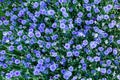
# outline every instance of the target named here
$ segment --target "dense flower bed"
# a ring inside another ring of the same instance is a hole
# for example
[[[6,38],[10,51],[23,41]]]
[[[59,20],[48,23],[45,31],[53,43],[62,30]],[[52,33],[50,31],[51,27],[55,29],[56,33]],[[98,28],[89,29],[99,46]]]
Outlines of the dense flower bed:
[[[17,0],[10,1],[0,0],[0,80],[120,80],[120,9],[119,0],[34,0],[27,0],[21,1],[23,0],[15,1]]]

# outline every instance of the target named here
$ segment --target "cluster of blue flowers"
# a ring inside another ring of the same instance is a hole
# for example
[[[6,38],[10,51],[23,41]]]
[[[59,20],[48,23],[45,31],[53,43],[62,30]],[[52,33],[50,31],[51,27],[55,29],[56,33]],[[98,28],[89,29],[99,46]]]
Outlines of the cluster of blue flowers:
[[[9,1],[0,0],[0,79],[3,80],[120,80],[120,9],[120,0],[35,0],[37,1],[31,0]]]

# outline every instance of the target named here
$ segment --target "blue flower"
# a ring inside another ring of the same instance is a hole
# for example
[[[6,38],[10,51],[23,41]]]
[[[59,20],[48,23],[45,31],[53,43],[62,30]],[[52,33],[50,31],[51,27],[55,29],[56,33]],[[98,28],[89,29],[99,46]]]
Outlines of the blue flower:
[[[66,8],[65,7],[61,7],[60,10],[62,13],[66,12]]]
[[[73,71],[74,70],[73,66],[71,66],[67,69],[70,71]]]
[[[106,63],[109,67],[110,66],[112,62],[111,60],[107,60]]]
[[[88,13],[87,16],[87,17],[91,18],[89,17],[92,17],[92,13]]]
[[[107,6],[103,7],[105,13],[111,12],[110,11],[113,7],[113,5],[109,4]]]
[[[64,76],[63,74],[63,78],[67,80],[72,76],[72,72],[68,71],[65,71]]]
[[[40,8],[45,8],[47,5],[45,1],[40,1]]]
[[[48,12],[48,15],[54,16],[52,15],[55,15],[55,11],[53,10],[48,10],[47,14]]]
[[[9,23],[9,21],[8,20],[4,20],[3,23],[6,27]]]
[[[21,30],[17,32],[18,37],[19,36],[22,36],[23,32],[23,30]]]
[[[56,64],[52,64],[51,66],[50,64],[50,70],[54,72],[55,71],[57,67],[56,68]]]
[[[18,45],[17,48],[17,50],[22,51],[20,50],[24,50],[23,49],[22,45]]]
[[[87,6],[85,7],[87,11],[91,11],[92,7],[91,6]]]
[[[60,23],[60,27],[61,29],[65,29],[66,25],[64,23]]]
[[[74,56],[77,57],[78,57],[80,53],[77,51],[73,51]]]
[[[90,44],[90,48],[93,49],[97,47],[97,43],[95,41],[91,41]]]
[[[20,64],[20,60],[18,59],[16,59],[15,62],[15,64]]]
[[[39,5],[39,3],[38,2],[34,2],[33,4],[33,8],[37,8]]]
[[[58,35],[56,34],[52,36],[52,40],[56,40],[58,37]]]
[[[12,77],[13,76],[9,74],[11,73],[6,73],[5,79],[6,78],[7,79],[11,79]]]
[[[117,55],[118,51],[117,48],[114,48],[113,50],[113,54],[116,55]]]
[[[99,60],[100,62],[100,57],[96,56],[94,57],[94,61],[98,62]]]
[[[102,0],[94,0],[94,4],[99,4],[101,1]]]
[[[111,69],[108,69],[107,72],[107,74],[111,74],[112,73]]]
[[[99,52],[100,51],[103,51],[105,49],[102,47],[98,47]]]
[[[34,75],[39,75],[40,73],[41,72],[37,69],[36,68],[33,72]]]
[[[55,21],[52,25],[52,28],[56,28],[57,27],[57,23]]]
[[[14,49],[14,45],[13,47],[12,45],[8,47],[9,52],[10,51],[13,51]]]
[[[3,23],[0,19],[0,25],[4,24]]]
[[[41,35],[40,31],[35,31],[35,35],[37,38],[41,37]]]
[[[28,32],[28,35],[30,38],[34,37],[34,33],[32,32]]]
[[[66,43],[64,47],[64,48],[68,50],[69,48],[70,50],[70,44],[68,43]]]
[[[117,44],[120,44],[120,40],[117,40]]]
[[[19,75],[20,77],[21,73],[20,71],[15,71],[14,74],[14,76],[18,77]]]
[[[104,74],[107,72],[106,68],[100,68],[100,72]]]
[[[82,45],[84,47],[88,45],[88,40],[83,40]]]
[[[89,3],[89,0],[84,0],[84,3],[87,3],[85,4]]]
[[[70,52],[67,52],[67,57],[69,57],[73,56],[72,52],[68,51]]]
[[[79,43],[77,46],[76,44],[76,48],[77,50],[82,49],[82,47]]]
[[[66,18],[69,16],[67,12],[63,12],[62,15]]]
[[[82,11],[81,13],[80,11],[77,15],[78,17],[82,17],[83,15]]]
[[[99,13],[100,11],[98,7],[95,7],[94,10],[95,13]]]
[[[104,19],[107,20],[109,19],[109,15],[104,15]]]

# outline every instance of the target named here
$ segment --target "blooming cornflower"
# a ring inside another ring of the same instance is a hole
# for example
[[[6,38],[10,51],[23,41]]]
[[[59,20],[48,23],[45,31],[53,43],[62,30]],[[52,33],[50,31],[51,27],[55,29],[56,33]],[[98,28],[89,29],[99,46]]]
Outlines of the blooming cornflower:
[[[17,32],[18,37],[19,36],[22,36],[23,32],[23,30],[21,30]]]
[[[1,50],[0,53],[2,55],[6,54],[6,51],[5,50]]]
[[[112,73],[111,69],[108,69],[107,72],[107,74],[111,74]]]
[[[53,10],[48,10],[47,14],[48,12],[48,15],[54,16],[52,15],[55,15],[55,11]]]
[[[64,23],[60,23],[60,27],[61,29],[65,29],[66,25]]]
[[[36,8],[40,5],[38,4],[40,3],[36,2],[34,3],[33,4],[33,8]]]
[[[40,8],[45,8],[47,4],[46,3],[45,1],[40,1]]]
[[[13,77],[9,74],[11,73],[7,73],[5,77],[7,79],[11,79]]]
[[[21,22],[24,26],[27,22],[26,20],[22,20]]]
[[[28,32],[28,36],[31,38],[32,37],[34,37],[34,33],[32,32]]]
[[[87,44],[88,46],[88,40],[83,40],[82,45],[84,48]]]
[[[117,44],[120,44],[120,40],[117,40]]]
[[[95,63],[96,62],[100,61],[100,57],[96,56],[94,58]]]
[[[52,25],[52,28],[56,28],[57,27],[57,23],[55,21]]]
[[[82,47],[79,43],[77,46],[76,44],[76,48],[77,50],[82,49]]]
[[[67,69],[70,71],[73,71],[74,70],[73,66],[71,66]]]
[[[92,17],[92,13],[88,13],[87,16],[87,17],[91,18],[89,17]]]
[[[22,51],[20,50],[24,50],[23,49],[22,45],[18,45],[17,48],[17,50]]]
[[[105,69],[107,68],[100,68],[100,72],[105,74],[107,70]]]
[[[57,67],[56,68],[56,64],[52,64],[51,66],[50,64],[50,70],[54,72],[55,71]]]
[[[78,17],[82,17],[83,15],[82,11],[81,13],[80,11],[77,15]]]
[[[106,63],[109,67],[110,66],[112,62],[111,60],[107,60]]]
[[[71,57],[73,55],[72,52],[70,52],[70,51],[66,53],[67,57]]]
[[[56,57],[57,56],[57,52],[53,52],[52,51],[51,56]]]
[[[103,7],[105,13],[107,13],[114,7],[110,4],[106,5],[108,6]]]
[[[20,64],[20,60],[18,59],[16,59],[15,62],[15,64]]]
[[[97,47],[97,45],[95,41],[91,41],[90,44],[90,48],[93,49]]]
[[[36,68],[33,72],[34,75],[39,75],[40,71],[37,69]]]
[[[73,55],[76,57],[78,57],[80,53],[77,51],[73,51]]]
[[[117,55],[118,51],[115,47],[113,50],[113,54],[116,55]]]
[[[0,19],[0,25],[4,24],[3,23]]]
[[[69,16],[67,12],[63,12],[62,15],[66,18]]]
[[[90,56],[87,56],[88,61],[92,62],[96,60]],[[98,60],[99,60],[99,59],[98,58]],[[96,61],[97,63],[97,60]]]
[[[86,9],[87,11],[91,11],[92,7],[90,6],[86,6]]]
[[[98,4],[102,1],[100,0],[94,0],[95,5],[96,4]]]
[[[51,40],[56,40],[58,37],[58,35],[56,34],[51,37],[53,39]]]
[[[95,13],[99,13],[100,11],[98,7],[95,7],[94,10]]]
[[[9,21],[8,20],[4,20],[3,23],[5,26],[9,24]]]
[[[65,71],[65,74],[63,76],[64,79],[68,79],[72,76],[72,72],[68,71]]]
[[[106,20],[110,19],[109,18],[109,15],[104,15],[103,19],[104,18]]]
[[[14,49],[14,45],[13,47],[12,45],[8,47],[9,52],[10,51],[13,51]]]
[[[68,50],[69,48],[70,50],[70,44],[68,43],[67,42],[64,46],[64,48]]]
[[[60,10],[62,13],[65,12],[66,12],[66,8],[65,7],[61,7]]]
[[[46,58],[45,61],[45,62],[49,63],[50,62],[50,58]]]
[[[84,3],[87,3],[85,4],[89,3],[89,0],[84,0]]]
[[[0,56],[0,61],[4,61],[5,60],[5,56]]]
[[[40,31],[35,31],[35,35],[37,38],[41,37],[41,35]]]

